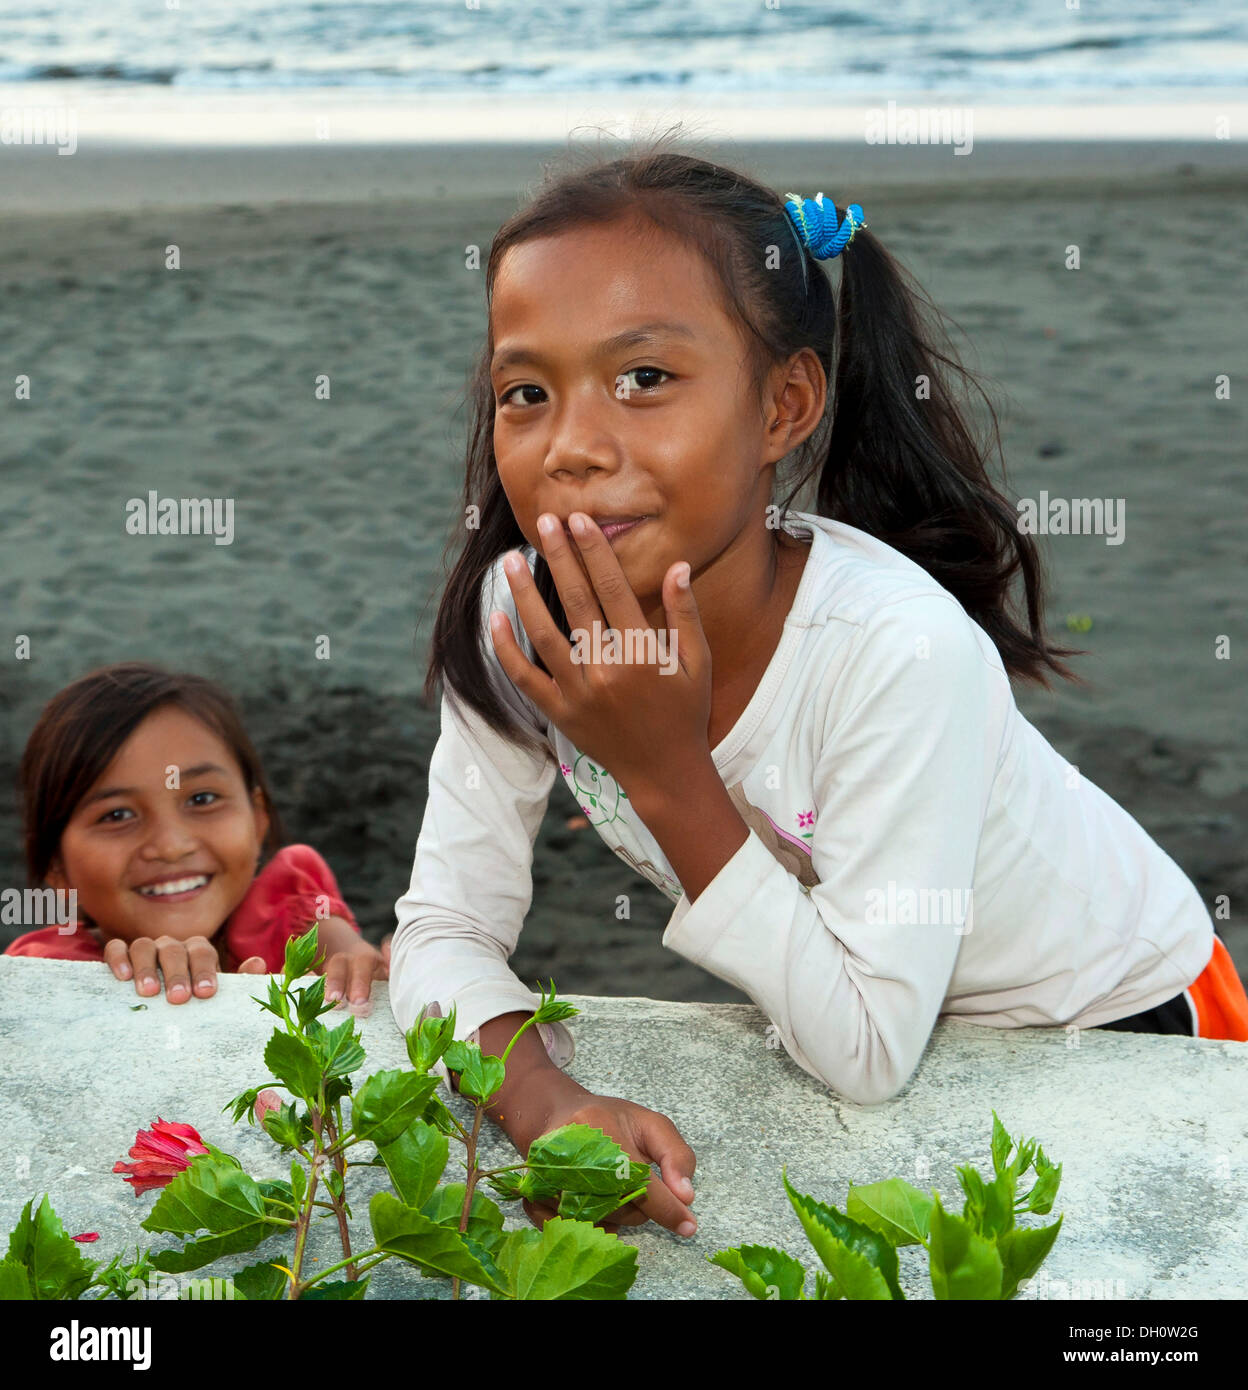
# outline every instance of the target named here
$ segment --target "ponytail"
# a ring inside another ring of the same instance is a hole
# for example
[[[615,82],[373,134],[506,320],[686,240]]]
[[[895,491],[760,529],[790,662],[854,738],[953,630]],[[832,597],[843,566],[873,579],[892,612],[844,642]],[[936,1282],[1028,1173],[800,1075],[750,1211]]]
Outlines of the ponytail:
[[[818,477],[815,511],[874,535],[924,568],[992,639],[1009,674],[1048,686],[1045,667],[1074,682],[1085,683],[1058,659],[1084,653],[1046,643],[1042,626],[1044,584],[1041,557],[1032,538],[1018,530],[1016,509],[992,486],[983,463],[988,449],[973,437],[950,391],[945,369],[978,392],[988,408],[997,455],[1001,450],[997,416],[981,387],[953,356],[934,346],[939,310],[868,229],[860,228],[843,254],[839,303],[835,308],[837,348],[827,449]],[[1025,627],[1008,610],[1009,587],[1017,571],[1023,571],[1027,618]],[[810,475],[809,469],[790,494],[790,500]]]

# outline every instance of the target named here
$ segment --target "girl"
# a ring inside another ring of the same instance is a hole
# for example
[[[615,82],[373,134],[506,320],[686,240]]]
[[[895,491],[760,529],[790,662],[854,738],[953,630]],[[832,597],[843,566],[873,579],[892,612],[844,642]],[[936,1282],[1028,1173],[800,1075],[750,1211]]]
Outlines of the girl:
[[[480,509],[440,602],[427,686],[446,685],[410,889],[398,902],[390,1002],[403,1029],[425,1004],[457,1005],[457,1032],[497,1052],[539,1001],[506,966],[531,900],[531,849],[554,778],[561,776],[604,841],[676,904],[662,943],[750,995],[797,1064],[853,1102],[878,1104],[903,1090],[940,1015],[998,1027],[1115,1027],[1248,1040],[1248,1000],[1194,885],[1130,815],[1067,764],[1015,707],[1009,679],[1075,678],[1044,638],[1041,557],[994,486],[944,369],[971,380],[934,342],[921,293],[865,226],[860,208],[777,195],[739,172],[662,148],[652,150],[553,179],[495,237],[487,268],[488,338],[476,370],[465,503]],[[569,1030],[555,1022],[517,1046],[495,1116],[523,1152],[537,1133],[576,1120],[601,1127],[663,1174],[623,1224],[653,1219],[689,1234],[694,1156],[667,1118],[620,1098],[591,1095],[562,1072],[574,1053]],[[674,644],[680,660],[614,660],[579,635],[608,631]],[[782,506],[772,506],[774,471],[796,449],[799,476]],[[815,509],[789,514],[788,501],[814,475]],[[1010,614],[1009,583],[1022,571],[1027,621]],[[839,296],[818,262],[841,257]]]
[[[319,921],[318,938],[325,954],[326,996],[367,1012],[372,979],[388,974],[379,952],[365,942],[326,862],[308,845],[286,845],[263,771],[228,692],[210,680],[134,662],[93,670],[50,700],[30,736],[19,770],[28,883],[76,894],[79,919],[29,932],[9,945],[5,954],[107,962],[118,979],[133,979],[139,996],[159,994],[158,966],[171,1005],[214,994],[217,968],[244,973],[282,972],[286,941]],[[257,873],[262,852],[273,856]]]

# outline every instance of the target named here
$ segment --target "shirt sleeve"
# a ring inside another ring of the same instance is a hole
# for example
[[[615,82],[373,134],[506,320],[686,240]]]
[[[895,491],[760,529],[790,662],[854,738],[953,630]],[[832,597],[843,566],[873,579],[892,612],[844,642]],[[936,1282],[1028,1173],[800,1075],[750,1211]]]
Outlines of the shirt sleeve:
[[[971,896],[977,852],[1011,700],[1009,683],[993,645],[950,595],[921,595],[885,604],[854,636],[855,649],[839,674],[812,780],[817,816],[810,853],[820,882],[808,890],[772,856],[754,831],[692,905],[682,895],[664,933],[663,944],[745,992],[771,1019],[787,1052],[802,1068],[851,1101],[874,1105],[897,1095],[914,1072],[942,1006],[965,932],[972,928]],[[935,915],[897,907],[948,902],[954,911]]]
[[[303,934],[316,922],[328,915],[344,919],[359,933],[358,925],[340,890],[330,866],[311,845],[295,844],[282,847],[256,877],[242,903],[231,917],[226,933],[226,943],[236,964],[255,954],[264,958],[269,973],[280,973],[284,967],[286,942]]]
[[[476,712],[444,693],[441,704],[440,735],[430,760],[428,795],[408,892],[396,902],[397,925],[391,948],[390,997],[396,1024],[406,1033],[426,1004],[426,1016],[446,1016],[455,1005],[457,1039],[479,1041],[478,1027],[504,1012],[534,1013],[542,999],[507,966],[531,903],[533,848],[557,772],[554,751],[531,751],[489,727]],[[561,1022],[537,1026],[554,1064],[565,1067],[575,1053],[571,1034]],[[503,700],[537,732],[533,718],[488,649],[489,669]],[[518,624],[509,594],[484,601],[483,614],[487,620],[490,604],[507,613],[527,655],[532,651]]]

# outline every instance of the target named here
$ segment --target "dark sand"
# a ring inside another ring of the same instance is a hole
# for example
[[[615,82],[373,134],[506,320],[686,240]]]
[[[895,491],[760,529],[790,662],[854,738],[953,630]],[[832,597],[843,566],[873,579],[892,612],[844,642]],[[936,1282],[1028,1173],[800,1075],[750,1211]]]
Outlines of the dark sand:
[[[523,151],[367,151],[333,165],[318,156],[120,155],[35,164],[28,149],[0,152],[0,466],[2,767],[6,787],[38,709],[60,686],[99,663],[140,658],[219,677],[239,698],[292,835],[324,853],[372,940],[393,928],[393,901],[406,889],[438,718],[421,700],[425,655],[461,485],[465,374],[484,333],[482,274],[463,269],[465,245],[488,243],[541,165]],[[1215,141],[1206,146],[977,147],[974,157],[797,146],[739,152],[779,191],[842,190],[863,204],[870,224],[970,338],[963,360],[986,374],[1001,412],[1010,494],[1126,498],[1126,543],[1111,547],[1099,536],[1041,537],[1052,583],[1049,635],[1090,651],[1075,664],[1094,689],[1015,687],[1020,707],[1060,751],[1139,820],[1194,880],[1211,912],[1225,894],[1233,914],[1216,926],[1248,975],[1248,749],[1245,745],[1242,380],[1228,402],[1214,399],[1214,377],[1243,375],[1242,250],[1248,225],[1244,155]],[[568,830],[574,800],[557,784],[536,850],[534,904],[511,965],[526,983],[553,976],[563,992],[742,1002],[744,996],[658,945],[671,905],[586,831]],[[234,496],[235,541],[125,535],[124,502],[153,488],[163,495]],[[0,797],[0,885],[23,885],[16,805]],[[15,635],[31,636],[33,660],[12,660]],[[31,375],[32,401],[12,399],[18,373]],[[1079,244],[1083,270],[1063,270],[1064,247]],[[332,377],[332,400],[313,399],[316,374]],[[183,270],[162,268],[167,244],[180,245]],[[1091,631],[1067,632],[1067,614],[1090,614]],[[1231,637],[1231,661],[1213,659],[1218,634]],[[618,893],[630,894],[632,920],[615,920]],[[331,635],[332,660],[313,657],[320,633]]]

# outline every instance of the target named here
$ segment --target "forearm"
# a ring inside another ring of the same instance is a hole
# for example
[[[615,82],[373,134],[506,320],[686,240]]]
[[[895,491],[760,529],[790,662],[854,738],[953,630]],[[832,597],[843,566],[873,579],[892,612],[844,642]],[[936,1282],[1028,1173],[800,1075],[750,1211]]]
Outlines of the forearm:
[[[521,1152],[527,1152],[528,1144],[540,1133],[544,1109],[543,1099],[557,1086],[577,1084],[552,1062],[535,1023],[525,1030],[507,1057],[505,1082],[484,1111],[508,1136]],[[523,1012],[513,1012],[493,1018],[480,1027],[481,1053],[501,1057],[514,1036],[533,1014]],[[458,1089],[458,1073],[450,1072],[453,1086]]]
[[[339,952],[357,949],[363,942],[363,938],[350,922],[342,918],[330,916],[317,921],[318,933],[317,938],[320,949],[326,958]]]
[[[694,902],[747,840],[750,830],[734,806],[709,754],[689,771],[671,779],[669,784],[679,788],[679,797],[662,788],[641,791],[628,799],[661,847],[690,903]],[[689,815],[689,806],[697,806],[697,817]]]

